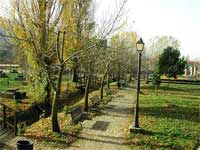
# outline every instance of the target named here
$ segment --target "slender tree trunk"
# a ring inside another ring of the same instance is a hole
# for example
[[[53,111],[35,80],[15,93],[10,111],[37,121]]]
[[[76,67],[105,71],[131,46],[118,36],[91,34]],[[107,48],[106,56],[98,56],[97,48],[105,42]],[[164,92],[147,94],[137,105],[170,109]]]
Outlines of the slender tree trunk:
[[[88,112],[88,96],[89,92],[90,84],[91,75],[88,76],[86,87],[85,90],[85,102],[84,111]]]
[[[146,77],[146,82],[148,85],[149,81],[149,72],[147,72]]]
[[[105,78],[106,74],[105,73],[101,81],[100,92],[100,98],[103,99],[103,95],[104,83]]]
[[[52,106],[52,111],[51,115],[52,123],[52,128],[53,132],[57,132],[60,133],[60,129],[58,121],[58,100],[60,100],[61,90],[62,78],[64,67],[64,65],[62,65],[60,69],[57,83],[57,88],[55,92],[54,90],[54,96]]]
[[[74,82],[78,82],[78,69],[77,64],[74,64],[73,69],[72,81]],[[74,63],[76,63],[75,61]]]
[[[103,93],[104,85],[104,81],[106,77],[107,73],[108,75],[109,65],[109,61],[106,65],[106,68],[103,76],[101,81],[100,90],[100,98],[103,99]]]
[[[132,76],[130,72],[129,79],[129,84],[131,82]]]
[[[45,116],[49,116],[51,113],[51,109],[50,111],[51,107],[50,101],[51,97],[50,99],[51,95],[51,87],[49,82],[47,79],[47,83],[45,88],[46,94],[47,92],[45,99],[45,105],[46,109],[45,112]]]
[[[109,77],[109,71],[107,74],[107,88],[110,88],[110,84]]]
[[[118,66],[118,72],[117,85],[119,89],[120,87],[120,77],[121,79],[120,74],[120,70],[121,68],[119,63]]]
[[[127,70],[125,70],[124,79],[125,85],[127,81]]]
[[[54,96],[52,106],[51,120],[52,122],[52,131],[55,132],[60,133],[60,128],[58,122],[58,114],[57,116],[58,107],[57,102],[59,98],[59,94],[58,91],[54,91]]]

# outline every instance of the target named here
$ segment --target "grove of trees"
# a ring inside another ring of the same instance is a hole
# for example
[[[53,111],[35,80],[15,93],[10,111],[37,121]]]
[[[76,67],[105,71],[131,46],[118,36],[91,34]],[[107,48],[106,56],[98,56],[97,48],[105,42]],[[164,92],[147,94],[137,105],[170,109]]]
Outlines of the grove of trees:
[[[114,34],[114,31],[118,31],[122,26],[123,22],[122,18],[127,0],[122,0],[115,12],[100,28],[94,21],[94,0],[66,0],[50,0],[46,1],[42,0],[33,0],[29,1],[23,0],[13,0],[10,6],[10,15],[1,22],[1,27],[8,32],[0,34],[5,38],[9,38],[9,44],[15,48],[16,58],[21,65],[30,73],[36,85],[35,92],[38,98],[44,99],[46,103],[51,102],[51,113],[52,131],[56,132],[60,132],[60,128],[58,122],[58,103],[60,99],[63,79],[63,74],[66,69],[73,69],[73,81],[77,81],[79,71],[83,71],[87,79],[87,82],[85,90],[85,111],[88,111],[88,94],[90,87],[91,78],[98,75],[101,80],[100,91],[100,97],[103,98],[103,94],[104,80],[107,79],[107,86],[109,89],[109,77],[117,78],[118,82],[122,79],[127,80],[126,74],[134,75],[135,49],[135,43],[137,39],[136,33],[130,32]]]

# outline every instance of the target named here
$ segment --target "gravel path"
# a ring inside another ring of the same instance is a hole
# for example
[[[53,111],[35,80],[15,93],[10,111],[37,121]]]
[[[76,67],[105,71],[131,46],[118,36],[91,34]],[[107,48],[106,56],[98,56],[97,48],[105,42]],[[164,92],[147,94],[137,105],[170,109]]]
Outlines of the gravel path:
[[[127,88],[125,88],[121,90],[113,97],[111,102],[107,104],[105,110],[104,109],[105,114],[100,116],[95,117],[93,120],[90,120],[84,121],[83,125],[83,129],[78,137],[79,139],[68,148],[65,150],[126,150],[130,149],[124,144],[125,140],[124,138],[125,136],[125,131],[127,130],[128,126],[128,120],[131,114],[130,112],[132,107],[133,107],[134,93],[133,89]]]

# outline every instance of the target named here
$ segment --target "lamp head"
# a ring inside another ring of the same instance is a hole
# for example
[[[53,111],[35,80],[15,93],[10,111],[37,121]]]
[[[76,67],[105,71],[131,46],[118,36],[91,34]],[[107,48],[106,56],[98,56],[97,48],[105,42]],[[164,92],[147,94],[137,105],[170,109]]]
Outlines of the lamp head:
[[[144,48],[144,43],[142,39],[141,37],[139,41],[137,41],[136,46],[137,46],[137,50],[138,52],[142,52]]]

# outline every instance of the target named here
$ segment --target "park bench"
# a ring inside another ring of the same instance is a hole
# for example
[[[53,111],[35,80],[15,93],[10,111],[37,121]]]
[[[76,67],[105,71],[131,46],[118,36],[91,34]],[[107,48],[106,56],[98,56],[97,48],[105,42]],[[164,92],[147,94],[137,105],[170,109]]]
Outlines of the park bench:
[[[26,92],[22,91],[18,91],[20,90],[17,88],[11,88],[13,89],[10,88],[5,91],[0,92],[0,97],[5,98],[13,99],[13,97],[16,101],[18,99],[22,99],[26,98]]]
[[[110,89],[108,88],[105,89],[106,95],[111,95],[112,93]]]
[[[15,98],[14,96],[14,99],[22,99],[26,98],[26,92],[22,91],[16,91],[14,94]]]
[[[98,105],[99,107],[101,100],[96,94],[95,96],[94,96],[90,98],[92,104],[91,108],[92,106],[91,111],[99,111]]]
[[[19,76],[14,79],[17,81],[25,81],[27,79],[22,75],[17,75]]]
[[[19,90],[18,88],[10,88],[5,91],[0,92],[0,97],[5,98],[9,98],[10,99],[14,98],[14,96],[15,92]]]
[[[72,109],[70,112],[72,120],[72,123],[77,124],[78,122],[82,122],[84,118],[85,114],[83,112],[80,107],[75,107],[77,108]]]
[[[125,86],[125,80],[121,80],[120,82],[121,86]]]
[[[101,100],[97,95],[94,96],[90,98],[90,99],[92,103],[92,107],[96,107],[100,104]]]
[[[18,71],[14,69],[9,72],[11,73],[18,73]]]
[[[5,72],[1,71],[0,74],[0,78],[8,78],[8,77]]]

